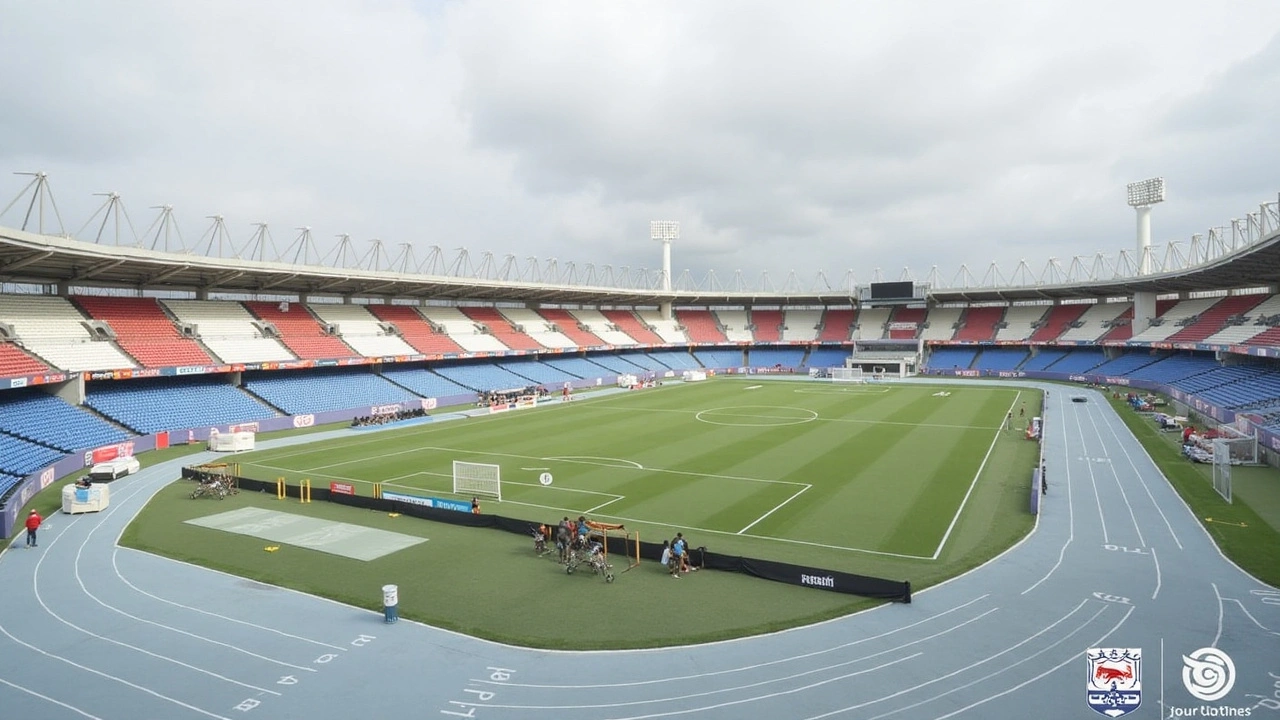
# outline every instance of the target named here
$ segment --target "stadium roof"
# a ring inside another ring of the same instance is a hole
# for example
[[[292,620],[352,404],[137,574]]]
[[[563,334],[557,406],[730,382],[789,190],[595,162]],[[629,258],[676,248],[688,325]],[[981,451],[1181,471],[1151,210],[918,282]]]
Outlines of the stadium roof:
[[[594,284],[515,281],[457,275],[432,275],[214,257],[90,243],[72,239],[0,228],[0,282],[85,285],[135,289],[290,295],[341,295],[593,305],[651,305],[668,302],[679,305],[847,304],[858,298],[858,288],[823,288],[790,292],[687,289],[662,290],[651,277],[637,282],[637,287],[617,287]],[[930,295],[938,302],[1008,301],[1126,296],[1136,292],[1175,293],[1280,284],[1280,235],[1280,231],[1238,250],[1189,269],[1134,277],[1071,283],[994,287],[934,288]]]

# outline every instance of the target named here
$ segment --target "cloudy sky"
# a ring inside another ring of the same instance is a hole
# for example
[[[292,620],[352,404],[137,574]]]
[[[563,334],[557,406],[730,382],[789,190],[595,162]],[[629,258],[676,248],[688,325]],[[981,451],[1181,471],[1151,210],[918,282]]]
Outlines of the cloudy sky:
[[[1132,247],[1134,214],[1125,204],[1125,182],[1165,176],[1169,200],[1154,212],[1155,242],[1186,239],[1276,199],[1280,181],[1280,1],[912,0],[841,2],[471,2],[228,0],[82,2],[43,0],[0,5],[0,209],[28,180],[9,172],[47,171],[68,232],[93,241],[99,192],[119,191],[140,236],[157,216],[153,206],[171,203],[187,246],[197,246],[217,213],[240,245],[265,221],[280,252],[308,225],[322,253],[346,232],[362,252],[378,237],[395,253],[407,241],[421,260],[431,247],[517,257],[633,268],[660,266],[660,249],[648,239],[650,219],[675,219],[683,224],[672,267],[699,280],[711,270],[727,286],[737,270],[755,287],[763,271],[779,286],[791,270],[808,286],[814,276],[897,279],[906,266],[920,279],[933,267],[949,282],[964,263],[979,276],[995,260],[1008,275],[1023,258],[1038,272],[1048,260]],[[21,204],[0,219],[8,227],[21,223]]]

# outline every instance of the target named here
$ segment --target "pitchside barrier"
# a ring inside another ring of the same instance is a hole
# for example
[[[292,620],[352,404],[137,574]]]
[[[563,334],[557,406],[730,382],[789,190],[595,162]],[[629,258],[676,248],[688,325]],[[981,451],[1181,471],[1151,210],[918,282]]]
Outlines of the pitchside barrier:
[[[911,603],[910,581],[898,581],[811,567],[711,552],[704,547],[690,549],[690,562],[702,568],[743,573],[770,580],[830,591],[904,603]],[[543,524],[554,527],[557,521],[544,523],[489,514],[478,514],[435,508],[376,497],[331,492],[327,487],[306,488],[306,497],[353,507],[401,514],[422,519],[470,527],[487,527],[527,536],[530,528]],[[242,491],[276,492],[278,497],[302,499],[304,491],[300,486],[238,477],[238,484]],[[663,550],[661,543],[639,542],[640,558],[660,562]],[[606,538],[607,551],[627,555],[627,538],[611,536]],[[199,480],[207,474],[191,467],[184,467],[181,475],[186,479]]]

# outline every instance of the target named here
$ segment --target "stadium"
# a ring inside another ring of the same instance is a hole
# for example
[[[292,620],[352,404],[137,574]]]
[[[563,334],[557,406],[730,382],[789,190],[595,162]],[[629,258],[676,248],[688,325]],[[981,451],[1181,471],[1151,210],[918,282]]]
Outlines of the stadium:
[[[462,716],[719,717],[1011,717],[1033,697],[1077,704],[1081,659],[1098,646],[1145,647],[1149,694],[1159,672],[1175,677],[1197,647],[1230,652],[1235,707],[1271,709],[1280,626],[1275,469],[1280,452],[1280,202],[1268,202],[1182,251],[1157,252],[1140,230],[1133,253],[953,283],[932,277],[770,291],[697,287],[669,270],[678,222],[653,222],[651,237],[665,248],[663,269],[642,275],[445,257],[438,248],[420,264],[374,252],[310,263],[309,230],[281,253],[260,237],[236,251],[209,242],[202,253],[46,232],[47,178],[39,175],[17,200],[22,226],[0,230],[0,476],[6,605],[0,706],[43,717],[99,717],[142,706],[164,717],[297,717],[336,706]],[[528,552],[528,528],[589,514],[619,581],[592,582]],[[661,619],[671,597],[657,542],[679,530],[696,539],[697,601],[693,629]],[[270,527],[307,517],[310,536],[398,535],[390,549],[359,548],[339,561],[306,533],[271,535]],[[38,564],[16,547],[30,508],[49,519]],[[143,468],[93,483],[102,499],[70,484],[86,472],[136,455]],[[1129,187],[1139,217],[1164,198],[1162,180]],[[438,581],[460,554],[480,579],[446,591]],[[593,612],[541,599],[564,589]],[[314,681],[338,663],[344,682]],[[1101,694],[1111,710],[1137,696]],[[222,502],[196,500],[213,480]],[[379,690],[423,684],[426,695]],[[678,650],[581,652],[672,645]],[[562,647],[551,673],[539,658]],[[166,209],[147,238],[164,236]],[[1119,659],[1088,659],[1111,673]]]

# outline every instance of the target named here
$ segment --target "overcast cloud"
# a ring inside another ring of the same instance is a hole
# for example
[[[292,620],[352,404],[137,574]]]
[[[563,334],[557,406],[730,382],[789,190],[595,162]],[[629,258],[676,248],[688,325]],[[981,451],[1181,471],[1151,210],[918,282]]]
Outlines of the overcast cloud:
[[[1124,183],[1163,174],[1169,198],[1154,214],[1155,241],[1182,240],[1248,212],[1280,190],[1280,4],[1273,0],[1191,1],[759,2],[270,2],[45,1],[0,7],[0,209],[25,186],[11,171],[48,171],[68,232],[79,232],[108,191],[119,191],[140,235],[157,215],[150,207],[172,203],[187,246],[197,246],[213,214],[222,214],[237,244],[249,240],[255,222],[268,222],[278,251],[309,225],[323,253],[345,232],[364,250],[378,237],[395,253],[407,241],[422,260],[431,246],[517,256],[634,268],[660,266],[659,248],[648,239],[650,219],[683,223],[672,266],[701,280],[711,269],[726,287],[738,270],[754,285],[765,270],[777,287],[793,269],[806,287],[820,270],[836,283],[849,269],[864,284],[876,270],[895,280],[906,266],[920,279],[934,266],[949,283],[963,262],[979,277],[993,260],[1009,275],[1022,258],[1038,273],[1048,259],[1115,252],[1133,245],[1133,213],[1124,203]],[[0,224],[16,226],[22,217],[12,209]],[[92,224],[77,236],[94,240]]]

